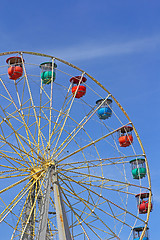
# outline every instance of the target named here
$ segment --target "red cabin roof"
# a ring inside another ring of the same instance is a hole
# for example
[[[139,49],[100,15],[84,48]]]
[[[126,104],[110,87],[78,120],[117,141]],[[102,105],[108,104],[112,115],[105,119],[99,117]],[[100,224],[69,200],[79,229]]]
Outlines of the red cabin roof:
[[[73,82],[73,83],[78,84],[79,82],[81,80],[81,82],[86,82],[88,80],[85,77],[82,77],[82,76],[75,76],[75,77],[73,77],[70,79],[70,82]],[[82,80],[81,80],[82,79]]]
[[[11,64],[22,63],[22,61],[21,57],[15,56],[14,57],[10,57],[6,60],[6,64],[7,63]]]
[[[122,133],[131,132],[133,129],[133,127],[129,126],[125,126],[119,129],[121,130],[118,130]]]
[[[141,199],[146,198],[150,197],[149,196],[149,193],[141,193],[139,194],[138,194],[134,197],[140,197]]]

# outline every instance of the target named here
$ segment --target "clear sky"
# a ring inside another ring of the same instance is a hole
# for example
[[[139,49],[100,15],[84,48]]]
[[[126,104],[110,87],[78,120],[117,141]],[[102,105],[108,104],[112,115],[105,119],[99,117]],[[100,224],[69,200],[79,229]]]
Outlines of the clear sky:
[[[68,61],[81,68],[101,82],[114,96],[121,104],[124,108],[133,122],[139,134],[145,149],[148,158],[150,169],[152,184],[154,207],[153,211],[150,216],[149,226],[150,230],[150,239],[155,239],[159,238],[160,204],[160,164],[159,155],[160,141],[159,137],[160,131],[160,113],[159,109],[160,97],[160,1],[156,0],[102,0],[98,1],[92,0],[58,0],[38,1],[2,0],[0,6],[0,52],[19,50],[38,52],[52,55]]]

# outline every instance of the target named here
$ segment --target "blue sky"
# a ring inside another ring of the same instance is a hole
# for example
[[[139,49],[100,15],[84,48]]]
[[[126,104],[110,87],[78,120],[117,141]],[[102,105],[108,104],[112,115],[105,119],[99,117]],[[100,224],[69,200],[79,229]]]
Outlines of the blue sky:
[[[159,137],[160,127],[159,123],[160,117],[159,107],[160,101],[159,93],[160,93],[160,20],[160,2],[157,0],[136,0],[132,1],[126,0],[102,0],[98,1],[90,0],[72,1],[74,0],[44,1],[12,1],[7,0],[1,1],[0,28],[0,34],[1,52],[18,50],[38,52],[52,55],[68,61],[81,68],[101,82],[114,96],[121,104],[124,108],[133,122],[139,134],[148,157],[151,175],[154,205],[154,209],[150,216],[150,239],[156,239],[158,236],[160,200],[160,169],[159,152],[160,142]]]

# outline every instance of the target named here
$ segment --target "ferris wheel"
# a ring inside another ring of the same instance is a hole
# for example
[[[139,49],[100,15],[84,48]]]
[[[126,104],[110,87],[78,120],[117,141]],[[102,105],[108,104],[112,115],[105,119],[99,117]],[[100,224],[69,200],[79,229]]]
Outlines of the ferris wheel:
[[[0,230],[2,239],[25,240],[83,240],[136,239],[149,239],[147,235],[149,216],[152,209],[150,176],[148,164],[144,149],[138,134],[132,122],[123,108],[107,89],[98,81],[81,69],[61,59],[48,55],[31,52],[16,52],[0,53],[0,180]]]

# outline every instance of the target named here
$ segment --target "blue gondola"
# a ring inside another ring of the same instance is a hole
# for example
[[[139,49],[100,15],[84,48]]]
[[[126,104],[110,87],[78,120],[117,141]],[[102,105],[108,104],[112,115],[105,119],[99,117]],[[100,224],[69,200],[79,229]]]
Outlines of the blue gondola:
[[[99,119],[103,119],[104,120],[109,118],[110,116],[111,118],[112,112],[111,106],[112,102],[112,100],[110,99],[106,99],[104,102],[104,99],[100,99],[96,101],[96,103],[98,106],[101,105],[97,112],[98,114]],[[103,101],[103,105],[102,103]]]
[[[135,227],[133,230],[133,240],[139,240],[142,232],[144,228],[145,227]],[[149,240],[148,231],[149,229],[148,226],[145,232],[145,237],[144,235],[143,240]]]

